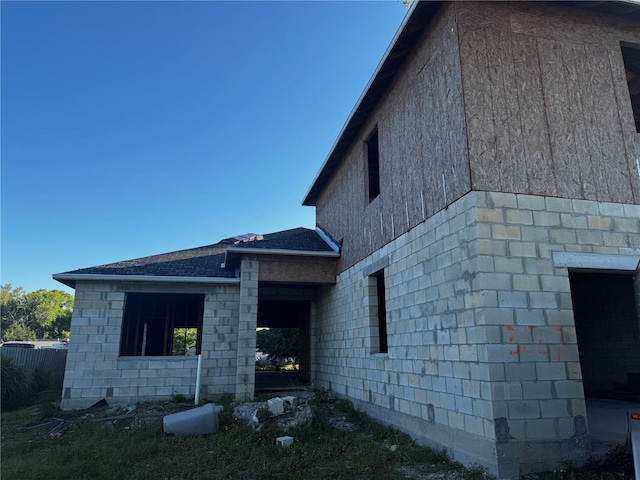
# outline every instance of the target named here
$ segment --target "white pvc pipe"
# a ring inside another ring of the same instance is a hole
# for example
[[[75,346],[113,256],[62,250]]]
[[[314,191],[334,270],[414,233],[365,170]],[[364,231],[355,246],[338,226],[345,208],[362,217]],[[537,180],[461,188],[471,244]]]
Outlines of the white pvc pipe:
[[[198,356],[196,380],[195,393],[195,405],[197,406],[199,403],[200,388],[201,382],[201,374],[202,360],[202,356],[200,353]]]

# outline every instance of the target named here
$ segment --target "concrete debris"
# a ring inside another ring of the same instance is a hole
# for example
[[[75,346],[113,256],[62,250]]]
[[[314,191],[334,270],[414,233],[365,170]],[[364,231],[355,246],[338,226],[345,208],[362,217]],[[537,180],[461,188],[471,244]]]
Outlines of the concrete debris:
[[[354,431],[354,426],[351,422],[347,421],[346,416],[332,416],[327,418],[327,422],[333,427],[343,431]]]
[[[282,436],[277,438],[276,439],[276,444],[283,447],[288,447],[292,445],[293,441],[293,437],[289,436]]]
[[[250,419],[249,422],[249,426],[251,426],[254,430],[259,428],[260,424],[260,422],[258,416],[258,410],[256,410],[253,415]]]
[[[234,418],[241,419],[249,421],[255,416],[257,411],[261,408],[266,408],[266,402],[248,402],[235,406],[233,413]]]
[[[311,407],[308,405],[304,405],[293,408],[285,414],[277,418],[277,422],[279,427],[286,431],[311,422],[313,417],[313,413]]]
[[[234,417],[238,419],[243,419],[247,420],[248,425],[256,430],[260,430],[264,424],[275,423],[285,431],[287,431],[300,425],[311,422],[313,415],[311,407],[306,404],[298,406],[297,397],[291,396],[282,398],[276,397],[271,399],[266,402],[251,402],[236,406],[234,410]],[[259,419],[258,412],[264,413],[265,411],[271,415],[265,418],[261,415]]]
[[[119,412],[117,415],[108,417],[99,418],[95,418],[94,421],[99,422],[110,422],[114,424],[119,420],[125,419],[125,418],[129,417],[132,412],[136,410],[136,406],[135,405],[129,406]]]
[[[283,403],[285,408],[287,408],[291,409],[297,406],[297,397],[293,396],[284,396],[286,397],[282,397]]]
[[[283,400],[279,397],[274,397],[276,398],[269,399],[267,403],[269,409],[273,416],[274,415],[279,415],[283,413],[284,413],[284,404]]]

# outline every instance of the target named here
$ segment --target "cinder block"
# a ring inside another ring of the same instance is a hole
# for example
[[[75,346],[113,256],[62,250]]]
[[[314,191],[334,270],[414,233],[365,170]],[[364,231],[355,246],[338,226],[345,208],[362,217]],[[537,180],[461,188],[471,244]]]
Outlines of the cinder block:
[[[525,210],[506,210],[506,222],[513,224],[532,225],[533,221],[532,212]]]
[[[549,439],[556,438],[557,435],[555,431],[554,425],[554,421],[551,419],[529,419],[525,421],[525,430],[527,438],[536,439]]]
[[[545,197],[534,195],[530,195],[518,194],[517,197],[517,205],[519,209],[532,210],[545,210]]]
[[[297,397],[293,396],[287,396],[282,398],[284,406],[286,406],[289,408],[293,408],[297,406]]]
[[[521,235],[520,228],[516,226],[509,226],[494,224],[491,229],[493,238],[497,239],[514,240],[521,240]]]
[[[269,399],[267,403],[268,407],[270,411],[273,415],[278,415],[283,413],[284,411],[284,404],[283,399],[279,397],[274,397],[276,398]]]

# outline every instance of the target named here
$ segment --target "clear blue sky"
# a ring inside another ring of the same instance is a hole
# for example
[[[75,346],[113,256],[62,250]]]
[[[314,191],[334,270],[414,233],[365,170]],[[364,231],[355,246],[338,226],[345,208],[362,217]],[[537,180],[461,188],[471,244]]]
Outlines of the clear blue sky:
[[[314,229],[315,210],[300,203],[407,11],[399,0],[378,1],[254,2],[1,2],[1,281],[33,291],[41,288],[70,290],[50,278],[54,273],[209,244],[244,232],[267,233],[302,226]]]

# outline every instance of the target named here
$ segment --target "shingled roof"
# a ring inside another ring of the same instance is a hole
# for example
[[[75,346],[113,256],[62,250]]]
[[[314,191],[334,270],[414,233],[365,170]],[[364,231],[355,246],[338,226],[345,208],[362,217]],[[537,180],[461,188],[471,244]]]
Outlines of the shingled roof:
[[[240,248],[247,249],[282,250],[313,252],[334,252],[331,246],[319,235],[317,231],[305,228],[297,228],[279,232],[263,235],[261,240],[256,240],[237,243],[233,245],[234,249]]]
[[[73,288],[77,280],[151,280],[209,282],[233,282],[237,280],[235,268],[225,268],[225,260],[228,249],[240,253],[258,250],[265,253],[272,252],[305,255],[324,255],[333,256],[337,255],[330,245],[314,230],[303,228],[294,229],[257,236],[255,240],[243,241],[235,237],[222,240],[216,244],[134,259],[70,271],[53,275],[53,278]]]

